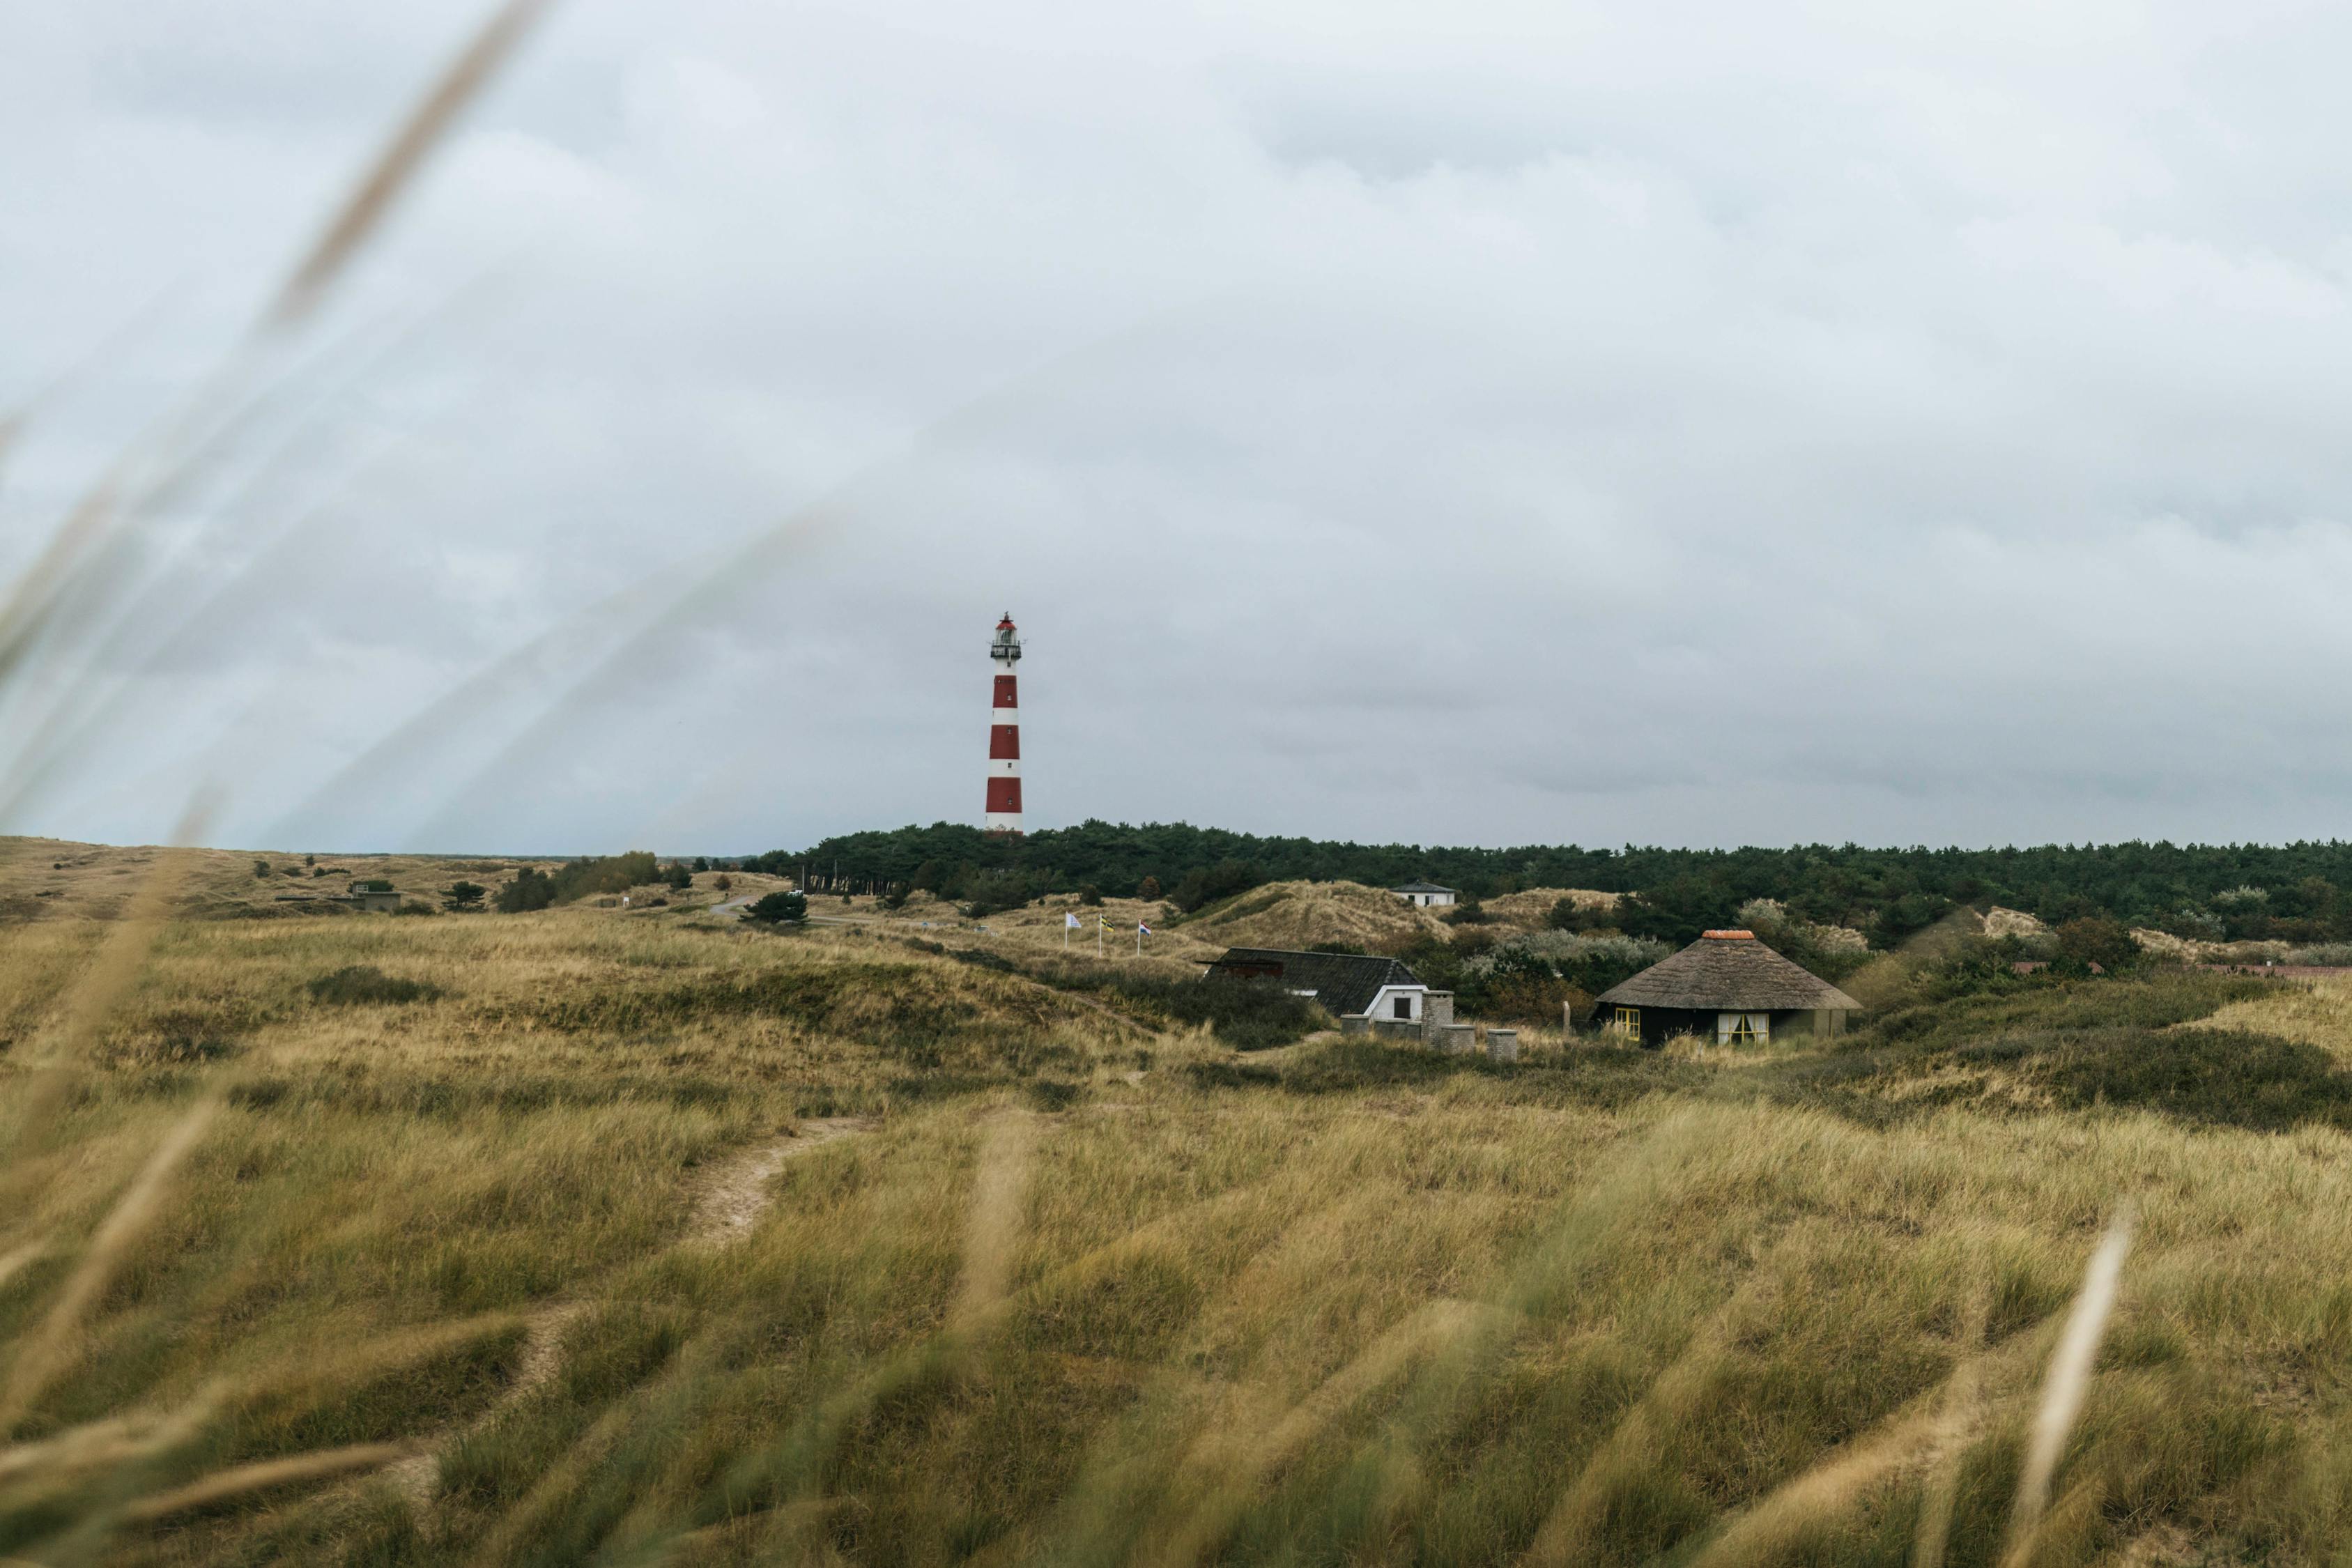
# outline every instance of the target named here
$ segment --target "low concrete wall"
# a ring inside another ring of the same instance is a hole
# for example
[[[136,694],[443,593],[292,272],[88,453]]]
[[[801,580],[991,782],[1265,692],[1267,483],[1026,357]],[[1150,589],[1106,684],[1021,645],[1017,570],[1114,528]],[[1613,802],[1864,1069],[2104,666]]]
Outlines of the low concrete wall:
[[[1429,1032],[1427,1041],[1433,1047],[1450,1054],[1468,1054],[1475,1050],[1475,1026],[1468,1024],[1449,1024]]]
[[[1343,1034],[1366,1034],[1370,1032],[1371,1021],[1367,1014],[1342,1015],[1339,1020],[1339,1026]]]
[[[1420,1042],[1423,1037],[1423,1025],[1414,1021],[1377,1018],[1368,1020],[1370,1032],[1377,1037]]]
[[[1517,1033],[1516,1029],[1490,1027],[1486,1031],[1486,1048],[1490,1059],[1498,1062],[1515,1062],[1518,1057]]]

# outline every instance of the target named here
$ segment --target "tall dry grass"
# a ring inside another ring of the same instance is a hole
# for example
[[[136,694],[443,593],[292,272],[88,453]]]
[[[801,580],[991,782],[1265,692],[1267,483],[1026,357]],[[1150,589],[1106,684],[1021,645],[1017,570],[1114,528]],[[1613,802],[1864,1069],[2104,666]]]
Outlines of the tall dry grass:
[[[2344,1418],[2314,1373],[2352,1350],[2352,1297],[2328,1260],[2352,1238],[2341,1134],[2198,1129],[2152,1115],[1927,1110],[1884,1125],[1670,1070],[1629,1099],[1604,1052],[1536,1050],[1516,1069],[1311,1042],[1264,1076],[1234,1078],[1215,1040],[1119,1022],[1034,982],[849,930],[793,937],[562,910],[538,916],[173,925],[93,1047],[91,1073],[45,1151],[0,1173],[0,1255],[34,1249],[0,1289],[0,1343],[30,1343],[159,1137],[209,1098],[220,1106],[112,1263],[0,1453],[0,1552],[47,1562],[67,1521],[105,1521],[100,1557],[128,1562],[1262,1561],[1914,1563],[1932,1532],[1956,1564],[2000,1552],[2061,1342],[2083,1403],[2055,1458],[2032,1562],[2091,1563],[2159,1528],[2321,1562],[2352,1488],[2328,1460]],[[723,1242],[688,1244],[703,1171],[814,1113],[877,1115],[880,1128],[777,1163],[767,1211]],[[88,939],[54,922],[0,929],[0,973],[37,978],[1,1016],[35,1021],[65,1005]],[[2096,1357],[2065,1330],[2103,1215],[2135,1191],[2145,1207]],[[439,988],[430,1000],[337,1006],[306,983],[358,961]],[[436,1461],[421,1500],[369,1467],[414,1449]],[[559,1307],[561,1329],[535,1351],[521,1328]]]

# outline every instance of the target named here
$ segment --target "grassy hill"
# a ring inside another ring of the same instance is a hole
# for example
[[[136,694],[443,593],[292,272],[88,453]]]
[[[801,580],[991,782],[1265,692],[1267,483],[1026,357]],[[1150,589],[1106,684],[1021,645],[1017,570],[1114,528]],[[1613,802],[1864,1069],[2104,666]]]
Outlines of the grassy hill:
[[[0,1558],[148,1563],[1166,1562],[1981,1564],[2000,1561],[2045,1376],[2103,1229],[2137,1205],[2120,1289],[2026,1560],[2053,1564],[2332,1561],[2352,1507],[2345,1366],[2352,1353],[2352,993],[2187,973],[2129,981],[1983,980],[1890,959],[1866,977],[1876,1020],[1834,1047],[1641,1054],[1536,1033],[1514,1067],[1319,1034],[1247,1054],[1181,1011],[1175,955],[1104,963],[1060,946],[1058,909],[972,923],[818,900],[841,924],[766,932],[687,905],[423,919],[17,921],[0,937]]]

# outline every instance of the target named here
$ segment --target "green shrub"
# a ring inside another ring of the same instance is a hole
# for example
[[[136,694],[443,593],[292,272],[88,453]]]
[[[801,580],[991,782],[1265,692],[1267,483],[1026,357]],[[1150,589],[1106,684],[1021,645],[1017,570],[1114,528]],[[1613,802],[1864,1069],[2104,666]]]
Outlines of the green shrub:
[[[1516,936],[1466,960],[1454,984],[1466,1006],[1494,1008],[1501,997],[1511,996],[1517,1010],[1507,1016],[1547,1020],[1557,1018],[1569,989],[1596,996],[1669,955],[1670,948],[1663,942],[1614,933],[1579,933],[1554,929]]]
[[[1287,1045],[1328,1024],[1328,1015],[1309,998],[1298,996],[1275,980],[1219,977],[1191,979],[1122,973],[1109,981],[1114,992],[1181,1024],[1208,1024],[1221,1042],[1237,1050],[1253,1050]]]
[[[779,890],[766,894],[751,904],[746,911],[746,918],[763,924],[803,921],[807,912],[807,900],[804,894],[793,890]]]
[[[2094,965],[2113,974],[2139,965],[2142,952],[2121,922],[2102,917],[2082,917],[2062,923],[2053,933],[2061,961],[2086,972]]]
[[[556,900],[556,888],[552,879],[533,868],[524,867],[499,891],[495,907],[502,913],[526,912],[549,908]]]
[[[2022,1035],[1966,1047],[1955,1055],[1964,1064],[2006,1066],[2063,1110],[2100,1106],[2148,1109],[2190,1121],[2276,1131],[2308,1122],[2352,1128],[2352,1079],[2324,1048],[2272,1036],[2203,1028],[2150,1031],[2116,1027],[2065,1036]]]
[[[1180,881],[1170,899],[1180,910],[1189,914],[1220,900],[1237,895],[1261,884],[1265,879],[1255,865],[1237,860],[1225,860],[1212,867],[1193,869]]]
[[[999,911],[1023,907],[1045,893],[1045,879],[1012,871],[991,870],[974,873],[962,879],[962,891],[966,900],[963,910],[967,918],[981,919]]]

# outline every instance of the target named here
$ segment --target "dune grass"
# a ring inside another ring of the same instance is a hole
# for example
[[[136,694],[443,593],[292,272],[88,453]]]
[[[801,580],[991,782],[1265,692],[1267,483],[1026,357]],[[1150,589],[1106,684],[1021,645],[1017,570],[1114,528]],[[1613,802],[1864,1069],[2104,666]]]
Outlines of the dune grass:
[[[2101,1233],[2126,1200],[2140,1219],[2076,1417],[2059,1433],[2025,1561],[2085,1564],[2201,1542],[2222,1561],[2327,1562],[2352,1501],[2342,1368],[2352,1343],[2352,1164],[2332,1112],[2232,1108],[2221,1080],[2182,1096],[2059,1093],[2049,1063],[2263,1035],[2266,1001],[2302,1037],[2333,1015],[2299,992],[2242,994],[2202,980],[2043,988],[1884,1026],[1827,1049],[1707,1064],[1605,1048],[1538,1045],[1510,1068],[1325,1036],[1262,1059],[1159,1014],[851,929],[785,936],[563,910],[520,917],[169,925],[46,1119],[0,1111],[0,1354],[15,1400],[0,1445],[0,1555],[47,1563],[1200,1562],[1990,1563],[2000,1561],[2052,1360]],[[57,1027],[104,933],[58,920],[0,929],[1,1086]],[[852,1113],[875,1129],[776,1163],[764,1212],[718,1241],[690,1234],[708,1174],[814,1116]]]

